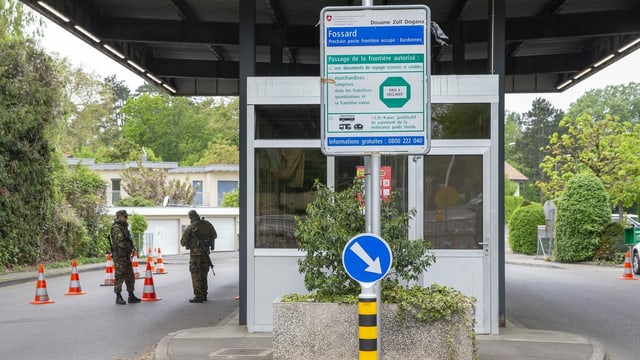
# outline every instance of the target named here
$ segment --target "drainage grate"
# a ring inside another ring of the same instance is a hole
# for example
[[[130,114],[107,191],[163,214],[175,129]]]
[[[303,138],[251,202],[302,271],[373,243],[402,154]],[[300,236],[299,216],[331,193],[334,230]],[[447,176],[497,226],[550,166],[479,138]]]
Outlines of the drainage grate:
[[[209,355],[213,358],[217,357],[238,356],[253,357],[268,356],[272,351],[272,349],[258,348],[224,348],[214,352]]]

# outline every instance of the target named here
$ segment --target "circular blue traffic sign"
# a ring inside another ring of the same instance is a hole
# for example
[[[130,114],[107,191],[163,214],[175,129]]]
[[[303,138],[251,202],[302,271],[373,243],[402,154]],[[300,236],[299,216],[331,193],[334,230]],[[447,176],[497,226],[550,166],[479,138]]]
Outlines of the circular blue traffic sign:
[[[368,233],[364,233],[355,236],[346,243],[342,256],[343,265],[348,275],[355,280],[362,284],[374,283],[386,276],[390,269],[392,261],[392,255],[391,250],[386,241],[376,234]]]

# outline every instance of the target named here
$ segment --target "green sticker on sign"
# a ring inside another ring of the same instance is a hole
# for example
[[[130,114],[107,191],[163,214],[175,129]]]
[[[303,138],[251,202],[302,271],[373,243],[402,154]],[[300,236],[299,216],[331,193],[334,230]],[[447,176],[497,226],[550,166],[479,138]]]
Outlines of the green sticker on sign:
[[[380,99],[388,108],[399,108],[404,106],[408,102],[411,97],[411,86],[403,77],[389,77],[380,85],[379,92]]]

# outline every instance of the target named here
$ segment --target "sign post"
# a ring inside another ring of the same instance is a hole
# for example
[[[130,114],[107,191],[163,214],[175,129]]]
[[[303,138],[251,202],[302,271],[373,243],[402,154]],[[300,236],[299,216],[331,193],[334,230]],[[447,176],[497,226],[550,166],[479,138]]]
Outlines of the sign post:
[[[325,155],[357,155],[368,152],[415,154],[419,155],[426,154],[430,147],[430,56],[427,52],[430,47],[430,9],[423,5],[413,6],[333,7],[324,8],[321,13],[321,62],[322,150]]]
[[[344,268],[349,276],[360,283],[361,289],[358,308],[359,314],[359,360],[378,360],[378,296],[374,290],[375,286],[389,272],[392,261],[392,255],[389,245],[380,236],[370,233],[358,234],[348,241],[343,250],[342,258]]]

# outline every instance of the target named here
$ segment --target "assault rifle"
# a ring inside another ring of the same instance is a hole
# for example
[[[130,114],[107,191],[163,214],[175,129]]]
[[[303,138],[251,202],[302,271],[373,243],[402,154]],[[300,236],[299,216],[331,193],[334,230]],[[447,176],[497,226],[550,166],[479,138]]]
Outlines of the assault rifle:
[[[206,256],[209,266],[214,276],[216,275],[214,270],[214,266],[211,260],[209,253],[209,245],[205,242],[201,242],[197,236],[196,233],[198,229],[194,227],[193,231],[194,237],[203,252]]]

